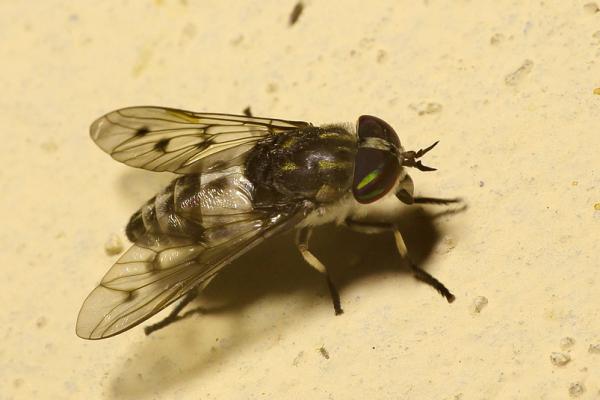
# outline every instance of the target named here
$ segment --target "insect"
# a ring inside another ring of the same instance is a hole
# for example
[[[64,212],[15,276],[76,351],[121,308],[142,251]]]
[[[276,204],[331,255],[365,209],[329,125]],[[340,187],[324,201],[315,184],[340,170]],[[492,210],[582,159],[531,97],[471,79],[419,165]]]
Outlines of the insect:
[[[336,315],[343,313],[338,292],[324,265],[309,249],[309,240],[314,226],[334,223],[367,233],[393,231],[399,253],[408,258],[407,250],[401,235],[393,223],[373,223],[361,221],[365,205],[393,195],[406,204],[422,203],[447,204],[460,200],[413,197],[413,183],[406,171],[406,166],[429,172],[434,169],[423,165],[419,159],[438,143],[418,151],[405,151],[391,126],[377,117],[364,115],[358,119],[356,129],[338,124],[315,126],[306,122],[238,115],[193,112],[169,108],[147,106],[119,109],[103,116],[91,124],[90,134],[95,143],[113,158],[128,165],[153,171],[170,171],[181,175],[133,214],[126,228],[127,237],[133,244],[116,262],[84,301],[77,320],[76,334],[84,339],[100,339],[116,335],[135,326],[177,300],[182,299],[166,319],[146,328],[146,334],[180,318],[178,314],[216,275],[222,268],[269,237],[295,229],[297,247],[306,262],[325,276]],[[455,298],[442,283],[410,261],[414,275],[434,288],[451,303]]]

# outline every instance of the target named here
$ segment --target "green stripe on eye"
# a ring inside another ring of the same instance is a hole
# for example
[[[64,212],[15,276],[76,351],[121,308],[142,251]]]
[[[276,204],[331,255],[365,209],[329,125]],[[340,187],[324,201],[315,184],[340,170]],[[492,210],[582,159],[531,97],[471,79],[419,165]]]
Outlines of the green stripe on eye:
[[[372,198],[378,197],[381,193],[385,191],[385,189],[383,188],[379,188],[381,189],[378,189],[360,196],[360,200],[368,200]]]
[[[360,190],[370,183],[379,176],[381,172],[381,168],[379,168],[375,170],[366,175],[359,183],[356,187],[356,189]]]

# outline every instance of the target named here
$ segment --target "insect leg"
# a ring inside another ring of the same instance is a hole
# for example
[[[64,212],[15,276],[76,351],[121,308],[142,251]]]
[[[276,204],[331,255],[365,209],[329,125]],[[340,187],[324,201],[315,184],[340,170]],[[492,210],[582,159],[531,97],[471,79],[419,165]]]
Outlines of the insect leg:
[[[348,218],[345,222],[346,226],[354,230],[364,233],[380,233],[386,231],[393,231],[397,248],[400,255],[408,261],[411,270],[415,278],[431,286],[439,292],[450,303],[455,300],[455,296],[439,281],[434,277],[414,263],[408,255],[408,251],[401,234],[397,227],[393,224],[385,223],[374,223],[357,221]]]
[[[198,296],[199,292],[198,288],[194,288],[186,294],[183,298],[173,309],[169,315],[162,320],[154,324],[150,325],[144,327],[144,331],[146,335],[150,335],[150,334],[167,326],[179,320],[185,318],[178,314],[192,301]]]
[[[410,194],[405,190],[401,189],[396,192],[396,196],[398,199],[406,204],[427,204],[446,205],[454,203],[461,203],[464,201],[460,198],[452,198],[448,199],[446,198],[424,197],[415,197]]]
[[[401,256],[405,257],[408,261],[412,272],[415,278],[431,286],[439,292],[450,304],[455,300],[455,296],[438,280],[427,272],[415,264],[408,256],[408,252],[400,231],[394,227],[394,235],[397,248]]]
[[[308,248],[308,242],[312,232],[312,228],[305,227],[300,229],[297,233],[296,240],[297,247],[304,259],[307,263],[325,276],[327,282],[334,308],[335,315],[339,315],[343,313],[341,306],[340,298],[339,294],[330,277],[324,264],[311,253]]]
[[[443,198],[423,197],[413,197],[413,203],[416,204],[430,204],[445,205],[454,203],[458,203],[462,202],[462,198],[457,198],[447,199]]]
[[[460,203],[464,201],[459,198],[445,199],[441,198],[427,197],[420,197],[414,196],[414,185],[411,178],[408,174],[399,182],[397,190],[395,194],[397,198],[401,201],[406,204],[428,204],[447,205],[453,203]]]

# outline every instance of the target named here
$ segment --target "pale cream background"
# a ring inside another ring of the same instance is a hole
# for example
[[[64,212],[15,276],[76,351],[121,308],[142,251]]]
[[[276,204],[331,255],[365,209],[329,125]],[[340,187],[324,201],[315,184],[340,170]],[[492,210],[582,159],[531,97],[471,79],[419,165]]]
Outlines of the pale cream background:
[[[0,286],[0,399],[284,399],[566,399],[572,382],[586,388],[580,399],[600,399],[600,355],[588,352],[588,345],[600,343],[600,268],[599,259],[600,201],[600,96],[592,93],[600,84],[600,13],[584,1],[337,1],[311,0],[293,28],[286,23],[295,1],[234,2],[181,0],[105,2],[1,1],[0,6],[0,136],[1,140],[0,259],[3,275]],[[74,326],[80,304],[115,259],[103,251],[111,232],[120,234],[131,213],[171,178],[132,169],[114,162],[91,142],[86,129],[95,118],[114,108],[148,103],[204,111],[239,113],[249,104],[256,115],[321,122],[351,121],[368,112],[390,121],[407,147],[415,149],[442,140],[425,162],[440,169],[434,173],[413,172],[418,194],[465,197],[470,207],[463,213],[433,217],[441,208],[401,210],[402,229],[417,261],[453,289],[458,300],[450,306],[430,288],[399,271],[403,265],[389,236],[366,236],[325,227],[313,239],[315,251],[329,265],[341,291],[345,315],[334,318],[324,280],[300,261],[289,234],[261,247],[229,267],[209,289],[203,301],[218,308],[212,314],[188,320],[145,338],[141,326],[109,340],[90,342],[75,337]],[[560,368],[550,362],[551,352],[570,353],[571,362]],[[472,315],[471,304],[478,295],[490,301],[479,315]],[[561,350],[559,343],[566,335],[576,340],[571,350]],[[318,351],[325,346],[329,360]]]

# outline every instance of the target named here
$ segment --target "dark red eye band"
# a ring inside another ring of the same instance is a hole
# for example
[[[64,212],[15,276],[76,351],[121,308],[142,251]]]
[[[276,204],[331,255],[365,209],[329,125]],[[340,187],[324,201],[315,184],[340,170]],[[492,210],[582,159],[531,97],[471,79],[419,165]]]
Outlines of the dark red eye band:
[[[357,129],[359,140],[359,147],[356,155],[352,189],[355,199],[359,202],[364,204],[374,202],[387,194],[397,182],[401,166],[396,154],[400,147],[400,142],[397,135],[391,126],[384,121],[376,117],[368,115],[364,115],[359,118]],[[368,139],[382,139],[376,142],[376,147],[369,147]]]
[[[399,150],[400,146],[400,141],[394,129],[387,123],[379,118],[368,115],[364,115],[360,117],[359,116],[357,132],[360,139],[375,138],[380,138],[390,143]]]

